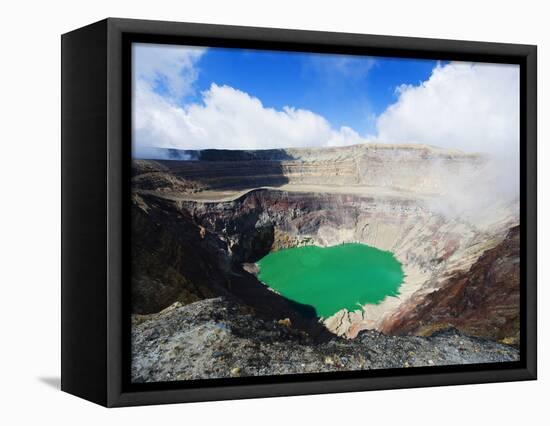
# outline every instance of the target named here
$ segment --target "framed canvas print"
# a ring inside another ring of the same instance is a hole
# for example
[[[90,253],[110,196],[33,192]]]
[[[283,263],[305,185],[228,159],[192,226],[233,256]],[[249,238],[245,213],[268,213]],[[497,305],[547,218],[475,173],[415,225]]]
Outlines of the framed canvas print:
[[[107,19],[62,36],[62,390],[107,406],[116,406],[536,379],[536,46],[118,19]]]

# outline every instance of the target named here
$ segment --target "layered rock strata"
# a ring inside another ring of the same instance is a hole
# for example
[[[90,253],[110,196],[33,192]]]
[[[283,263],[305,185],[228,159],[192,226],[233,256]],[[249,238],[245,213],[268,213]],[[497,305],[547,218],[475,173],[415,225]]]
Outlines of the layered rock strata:
[[[513,319],[519,314],[519,254],[511,250],[507,259],[507,268],[492,286],[500,290],[499,283],[507,280],[507,292],[495,291],[493,297],[468,309],[469,327],[440,314],[454,304],[472,305],[471,291],[453,291],[470,276],[474,277],[469,288],[486,288],[486,271],[503,271],[497,256],[481,258],[485,254],[505,244],[518,220],[517,204],[497,206],[481,221],[449,210],[448,202],[458,179],[463,184],[477,179],[486,161],[483,157],[422,146],[361,145],[353,147],[315,150],[211,151],[186,154],[197,161],[135,161],[133,182],[133,231],[135,247],[133,282],[133,306],[136,313],[157,312],[175,302],[188,303],[214,296],[233,296],[265,318],[289,317],[321,337],[324,333],[313,325],[317,319],[312,307],[298,306],[270,291],[256,279],[254,263],[273,250],[311,244],[326,246],[348,242],[361,242],[393,253],[403,266],[406,277],[397,297],[389,297],[376,306],[365,305],[353,312],[343,310],[321,322],[333,333],[351,338],[357,337],[361,330],[373,329],[391,333],[428,333],[431,325],[449,323],[472,334],[501,339],[517,337],[518,328]],[[505,326],[483,327],[472,318],[481,318],[489,305],[499,306],[496,318],[507,318]],[[415,321],[423,326],[413,328]]]

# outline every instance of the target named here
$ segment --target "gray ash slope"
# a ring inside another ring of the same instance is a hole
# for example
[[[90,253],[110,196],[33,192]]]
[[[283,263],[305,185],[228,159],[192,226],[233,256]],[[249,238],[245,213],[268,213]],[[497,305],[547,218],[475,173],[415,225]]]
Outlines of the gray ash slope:
[[[325,342],[316,342],[304,331],[294,328],[289,320],[269,321],[258,318],[250,308],[225,298],[214,298],[183,305],[178,302],[160,313],[143,316],[135,315],[133,319],[132,345],[133,349],[132,376],[134,382],[151,382],[198,379],[208,379],[241,376],[267,376],[271,375],[413,367],[443,365],[502,362],[518,360],[518,352],[515,348],[489,340],[465,336],[452,328],[440,331],[429,337],[407,336],[387,336],[374,330],[362,331],[353,341],[335,337]]]

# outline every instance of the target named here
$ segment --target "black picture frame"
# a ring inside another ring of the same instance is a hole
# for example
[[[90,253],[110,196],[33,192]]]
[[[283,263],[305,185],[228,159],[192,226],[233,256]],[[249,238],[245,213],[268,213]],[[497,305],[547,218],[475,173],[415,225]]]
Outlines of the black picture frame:
[[[62,44],[62,390],[108,407],[167,403],[419,387],[527,380],[536,380],[536,261],[536,212],[537,46],[526,45],[337,33],[109,18],[63,35]],[[147,42],[350,54],[520,64],[520,168],[521,360],[517,362],[333,373],[207,380],[166,383],[131,384],[129,380],[129,338],[130,316],[128,309],[129,227],[129,197],[131,113],[130,43]]]

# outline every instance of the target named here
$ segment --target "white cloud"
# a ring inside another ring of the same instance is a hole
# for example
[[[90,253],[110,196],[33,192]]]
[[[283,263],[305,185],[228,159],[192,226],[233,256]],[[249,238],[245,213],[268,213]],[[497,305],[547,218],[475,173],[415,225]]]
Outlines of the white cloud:
[[[432,165],[443,183],[442,191],[445,196],[435,201],[433,207],[448,215],[456,215],[464,218],[468,217],[478,223],[493,220],[495,212],[504,211],[496,206],[517,206],[519,190],[519,67],[512,65],[451,63],[444,66],[437,66],[428,80],[417,86],[404,85],[398,88],[398,101],[389,107],[377,120],[378,141],[389,143],[420,143],[469,152],[484,153],[487,161],[483,167],[463,167],[460,172],[448,170],[440,164]]]
[[[335,130],[325,118],[310,111],[289,106],[278,110],[264,106],[259,99],[229,86],[220,86],[214,83],[202,94],[202,103],[181,103],[183,97],[193,92],[193,84],[199,75],[195,65],[203,53],[204,49],[181,46],[139,44],[134,46],[133,135],[134,156],[145,158],[158,155],[156,148],[171,148],[189,150],[210,148],[227,149],[260,149],[294,147],[339,146],[367,142],[348,126]],[[341,57],[338,62],[342,72],[350,72],[366,64]],[[160,95],[154,88],[160,84],[167,90]]]
[[[378,133],[377,138],[380,142],[395,143],[420,143],[472,152],[482,152],[501,155],[517,155],[519,144],[519,67],[512,65],[456,63],[451,63],[444,66],[437,66],[428,80],[417,86],[405,85],[398,88],[399,98],[397,102],[389,107],[378,119],[377,124]]]
[[[151,89],[160,83],[164,86],[167,92],[167,96],[174,99],[179,99],[192,92],[192,86],[198,75],[195,64],[205,52],[205,48],[173,45],[162,45],[137,43],[132,45],[132,56],[133,60],[132,69],[134,73],[133,78],[134,85],[140,82],[147,85]]]
[[[194,103],[183,106],[179,105],[170,98],[155,93],[147,82],[137,79],[134,94],[134,123],[133,130],[134,156],[144,158],[159,154],[153,148],[171,148],[189,150],[210,148],[225,149],[261,149],[295,147],[341,146],[366,142],[358,133],[348,127],[333,129],[325,118],[308,110],[285,107],[281,110],[265,107],[259,99],[231,87],[212,84],[209,90],[202,93],[203,103],[199,104]]]
[[[137,155],[147,155],[144,151],[147,147],[189,149],[217,148],[222,149],[261,149],[289,147],[336,146],[365,142],[355,131],[346,127],[336,130],[331,127],[327,120],[311,111],[286,107],[281,110],[264,107],[260,100],[234,88],[212,84],[210,88],[202,94],[203,104],[190,104],[183,107],[175,104],[148,89],[147,85],[138,84],[136,92],[134,140]]]

